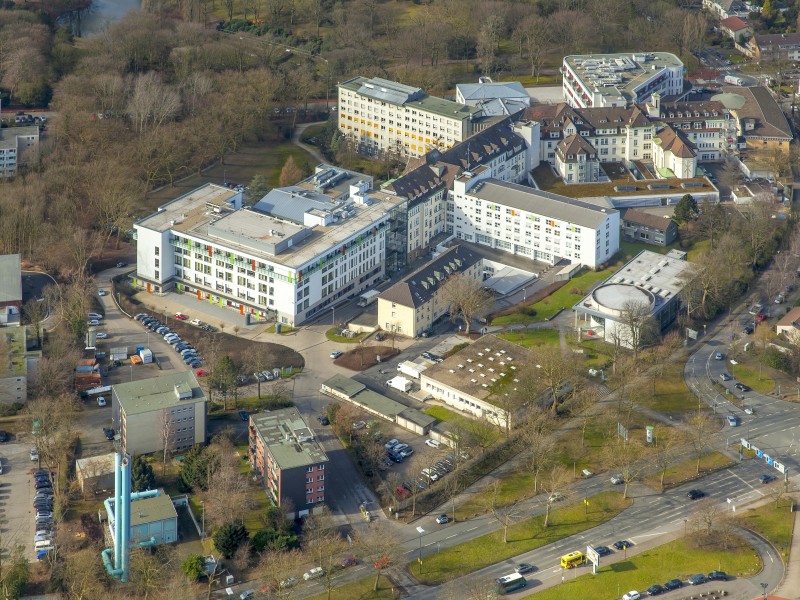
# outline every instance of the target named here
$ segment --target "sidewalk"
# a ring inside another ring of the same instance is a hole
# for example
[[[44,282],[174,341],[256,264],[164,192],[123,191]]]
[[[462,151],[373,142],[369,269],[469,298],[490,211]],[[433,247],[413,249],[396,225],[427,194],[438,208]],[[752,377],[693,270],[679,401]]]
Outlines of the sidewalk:
[[[790,556],[782,582],[776,591],[776,595],[792,599],[796,599],[800,598],[800,512],[795,512],[795,518],[793,528],[793,533],[790,551]],[[796,506],[799,499],[793,497]]]

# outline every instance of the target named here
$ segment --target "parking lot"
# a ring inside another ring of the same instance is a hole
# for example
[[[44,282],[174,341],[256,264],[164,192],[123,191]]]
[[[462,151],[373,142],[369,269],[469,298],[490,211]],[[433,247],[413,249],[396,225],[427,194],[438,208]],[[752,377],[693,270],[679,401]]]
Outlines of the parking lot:
[[[21,544],[25,549],[25,554],[32,562],[36,558],[33,550],[34,516],[32,504],[34,492],[31,474],[38,465],[30,460],[30,444],[22,441],[0,445],[0,458],[2,458],[3,472],[0,476],[0,531],[2,535],[2,548],[3,556],[7,555],[10,548]]]

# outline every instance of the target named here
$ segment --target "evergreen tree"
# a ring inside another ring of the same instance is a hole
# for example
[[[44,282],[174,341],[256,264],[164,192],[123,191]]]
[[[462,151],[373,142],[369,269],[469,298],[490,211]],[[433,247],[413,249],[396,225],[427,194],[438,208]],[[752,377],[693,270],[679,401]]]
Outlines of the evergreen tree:
[[[697,203],[691,194],[685,194],[679,201],[675,207],[673,218],[678,224],[685,223],[696,219],[699,213]]]
[[[134,456],[131,467],[131,486],[133,492],[139,492],[149,490],[155,488],[155,478],[153,470],[150,464],[144,460],[143,456]]]
[[[201,555],[192,553],[188,556],[181,566],[181,571],[192,581],[196,581],[204,574],[205,568],[205,563],[203,558]]]
[[[215,531],[212,537],[216,549],[221,553],[224,558],[229,559],[233,556],[241,545],[248,540],[249,537],[246,528],[240,522],[230,521],[225,523]]]

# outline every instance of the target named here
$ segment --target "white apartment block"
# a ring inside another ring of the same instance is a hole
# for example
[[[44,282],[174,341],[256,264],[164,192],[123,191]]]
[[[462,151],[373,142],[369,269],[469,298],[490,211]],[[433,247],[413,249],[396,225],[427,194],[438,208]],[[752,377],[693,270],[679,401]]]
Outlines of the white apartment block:
[[[447,197],[452,189],[454,180],[464,172],[481,166],[489,168],[491,178],[518,183],[526,182],[531,169],[538,165],[538,140],[538,125],[531,123],[515,123],[508,117],[444,152],[434,150],[422,157],[409,160],[406,173],[386,185],[383,189],[407,201],[408,205],[407,222],[407,250],[409,259],[413,260],[422,253],[427,252],[435,239],[447,231],[446,222]]]
[[[626,54],[628,53],[565,56],[562,67],[564,100],[571,106],[583,108],[590,107],[623,107],[634,104],[642,104],[649,101],[653,93],[657,92],[664,96],[677,96],[683,94],[685,71],[684,65],[674,54],[663,52]]]
[[[0,129],[0,179],[12,178],[17,175],[19,166],[32,161],[36,158],[40,136],[39,126],[25,126],[23,127],[11,127]]]
[[[620,230],[619,212],[613,208],[605,207],[519,185],[490,179],[488,170],[480,169],[464,174],[455,181],[452,197],[448,203],[448,223],[457,239],[480,244],[553,265],[564,259],[594,268],[608,261],[618,251]]]
[[[379,78],[356,77],[338,85],[338,115],[340,131],[355,142],[360,153],[377,155],[387,151],[408,156],[421,156],[433,148],[447,149],[470,136],[474,131],[474,123],[482,114],[481,109],[426,95],[422,89]]]
[[[200,300],[237,310],[258,319],[272,319],[294,327],[360,292],[371,288],[385,273],[390,220],[405,210],[402,199],[371,190],[371,178],[322,164],[312,177],[294,186],[274,189],[250,209],[241,209],[241,195],[226,188],[208,184],[158,208],[158,212],[137,222],[137,286],[156,293],[176,289],[180,292],[195,295]]]

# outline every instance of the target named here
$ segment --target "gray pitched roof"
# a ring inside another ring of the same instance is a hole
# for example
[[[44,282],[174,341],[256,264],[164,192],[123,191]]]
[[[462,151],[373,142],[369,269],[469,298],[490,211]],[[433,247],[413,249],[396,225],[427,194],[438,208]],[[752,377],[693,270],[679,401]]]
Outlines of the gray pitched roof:
[[[450,275],[467,269],[482,260],[480,255],[470,249],[458,245],[451,248],[432,261],[412,273],[382,293],[379,298],[405,306],[419,307],[431,299],[444,283]]]
[[[637,224],[644,225],[658,229],[665,230],[671,225],[675,223],[671,219],[649,213],[633,208],[623,209],[621,216],[622,220]]]
[[[520,82],[515,81],[510,82],[472,83],[458,84],[456,87],[461,93],[465,100],[483,100],[499,98],[529,98],[528,94]]]
[[[515,208],[548,216],[555,219],[595,229],[604,222],[608,215],[618,212],[614,209],[602,207],[575,199],[516,184],[490,179],[479,183],[470,191],[469,195],[491,202],[496,202]]]
[[[454,179],[464,170],[476,167],[494,158],[501,153],[510,151],[515,155],[527,149],[525,141],[512,130],[513,119],[508,117],[443,152],[436,150],[431,151],[415,162],[410,163],[415,167],[384,187],[396,195],[409,199],[409,208],[446,186],[451,187]]]

